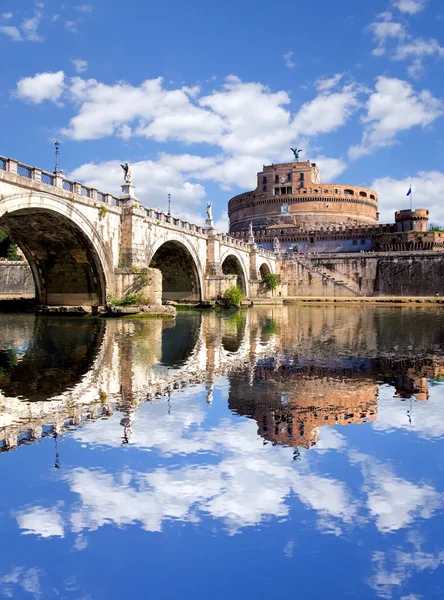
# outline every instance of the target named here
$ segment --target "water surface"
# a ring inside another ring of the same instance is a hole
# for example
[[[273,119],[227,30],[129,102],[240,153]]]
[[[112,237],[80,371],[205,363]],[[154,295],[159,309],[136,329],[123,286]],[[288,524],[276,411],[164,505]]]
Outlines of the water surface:
[[[444,597],[444,477],[444,309],[407,307],[294,306],[273,308],[260,307],[241,313],[180,313],[175,321],[54,318],[0,314],[0,526],[1,530],[0,597],[88,599],[131,598],[268,598],[273,597],[427,599]]]

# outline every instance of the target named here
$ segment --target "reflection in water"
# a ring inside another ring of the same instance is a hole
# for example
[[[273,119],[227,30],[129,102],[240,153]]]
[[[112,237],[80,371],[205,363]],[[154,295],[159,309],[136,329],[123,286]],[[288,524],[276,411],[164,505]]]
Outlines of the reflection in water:
[[[26,315],[14,315],[4,318],[33,321],[34,327],[31,335],[27,339],[23,337],[15,342],[3,336],[2,342],[7,349],[1,350],[3,370],[0,366],[0,388],[6,396],[19,397],[32,401],[44,400],[63,393],[78,381],[89,370],[103,340],[105,323],[97,319],[73,319],[44,318],[34,319]],[[17,331],[19,322],[15,325]],[[9,366],[5,369],[5,362]]]
[[[180,597],[177,580],[193,586],[202,573],[185,564],[188,555],[195,565],[204,561],[204,543],[211,544],[211,552],[225,557],[224,535],[237,533],[230,545],[230,562],[220,559],[212,568],[222,575],[236,561],[249,573],[260,562],[285,568],[284,561],[297,559],[300,568],[299,589],[312,597],[407,598],[436,597],[434,585],[409,586],[427,571],[431,581],[443,565],[444,553],[435,532],[443,525],[441,480],[444,433],[442,398],[444,312],[440,309],[311,306],[271,308],[261,307],[237,314],[205,313],[179,314],[175,322],[156,320],[39,319],[0,315],[0,437],[4,460],[18,461],[29,482],[27,495],[11,483],[0,511],[8,515],[10,547],[24,548],[23,536],[37,544],[50,543],[52,561],[59,548],[86,554],[78,569],[99,561],[89,548],[90,540],[99,540],[109,561],[108,545],[119,544],[121,561],[129,560],[136,577],[122,589],[111,568],[107,577],[113,585],[103,597],[144,597],[134,582],[145,570],[132,561],[140,530],[162,533],[165,543],[148,536],[145,542],[164,563],[153,572],[154,597]],[[0,594],[19,597],[24,577],[41,577],[53,567],[43,562],[18,567],[11,557],[0,576]],[[317,572],[328,572],[331,555],[341,555],[345,564],[354,566],[348,577],[325,585]],[[259,572],[256,580],[225,595],[261,597],[265,580]],[[56,444],[38,455],[36,445],[11,454],[7,451],[49,435]],[[168,578],[172,539],[180,551],[176,578]],[[28,455],[39,456],[43,466],[34,473],[25,460]],[[207,597],[212,587],[203,583],[193,597]],[[292,589],[285,583],[275,592],[288,593]]]

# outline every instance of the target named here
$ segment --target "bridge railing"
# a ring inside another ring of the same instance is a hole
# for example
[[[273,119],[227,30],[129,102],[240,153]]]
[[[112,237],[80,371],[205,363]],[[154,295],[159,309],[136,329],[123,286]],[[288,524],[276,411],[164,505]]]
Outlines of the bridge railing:
[[[5,171],[10,172],[39,183],[50,186],[55,186],[65,191],[115,206],[120,206],[119,198],[92,188],[86,186],[80,183],[69,180],[64,176],[63,172],[53,173],[47,172],[8,158],[0,156],[0,171]]]
[[[156,223],[166,223],[173,226],[190,232],[194,232],[202,235],[206,235],[206,231],[205,227],[191,223],[182,219],[173,217],[160,211],[152,209],[145,208],[146,213],[149,219]]]
[[[250,247],[249,243],[241,239],[234,238],[227,234],[219,234],[219,238],[223,243],[228,244],[246,249]],[[257,252],[262,256],[271,257],[275,257],[275,253],[266,249],[257,247]]]

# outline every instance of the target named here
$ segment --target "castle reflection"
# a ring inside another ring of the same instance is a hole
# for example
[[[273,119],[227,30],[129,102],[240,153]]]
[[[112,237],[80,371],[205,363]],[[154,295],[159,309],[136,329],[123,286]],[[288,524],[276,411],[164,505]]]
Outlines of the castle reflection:
[[[121,411],[121,443],[132,443],[132,429],[139,405],[144,402],[159,400],[186,386],[204,382],[207,392],[207,402],[211,403],[216,379],[225,375],[229,381],[228,404],[231,410],[256,421],[258,434],[268,443],[309,448],[318,442],[320,427],[364,423],[378,420],[378,400],[381,386],[389,385],[401,400],[427,401],[430,381],[439,380],[444,373],[444,356],[441,349],[444,341],[444,314],[441,309],[320,306],[295,307],[260,307],[232,314],[210,313],[179,314],[174,321],[156,320],[44,319],[26,315],[0,315],[0,444],[3,451],[47,435],[58,435],[80,423],[109,416],[115,411]]]

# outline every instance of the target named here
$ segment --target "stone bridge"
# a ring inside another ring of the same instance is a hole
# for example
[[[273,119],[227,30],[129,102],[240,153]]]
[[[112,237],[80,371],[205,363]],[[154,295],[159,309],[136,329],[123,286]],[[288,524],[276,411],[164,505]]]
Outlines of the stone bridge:
[[[167,300],[182,300],[197,302],[213,300],[236,282],[248,298],[267,294],[263,280],[267,273],[276,273],[276,255],[257,246],[252,238],[245,242],[217,232],[209,221],[205,228],[140,205],[131,185],[122,186],[122,195],[117,197],[69,180],[62,173],[52,174],[0,156],[0,228],[11,236],[25,255],[33,274],[38,304],[103,306],[111,297],[121,297],[131,293],[140,293],[154,304]]]

